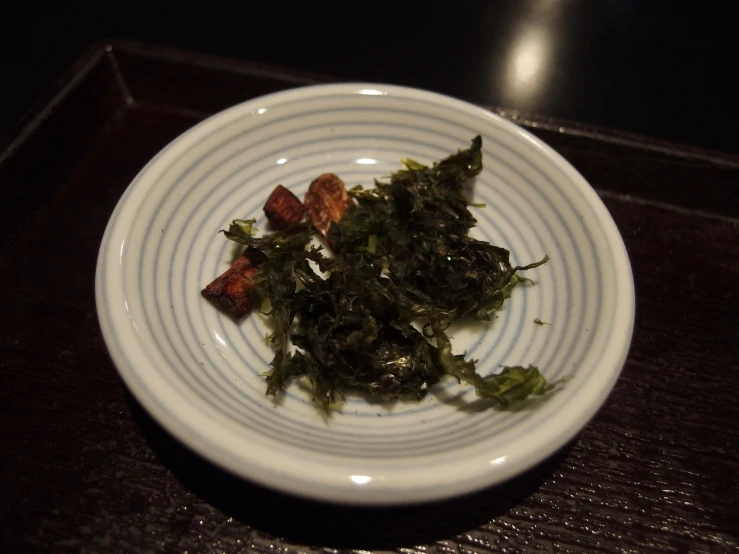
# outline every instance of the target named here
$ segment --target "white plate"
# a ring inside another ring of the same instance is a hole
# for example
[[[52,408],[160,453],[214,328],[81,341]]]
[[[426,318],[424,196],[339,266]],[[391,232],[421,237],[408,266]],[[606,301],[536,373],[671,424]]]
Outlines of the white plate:
[[[359,504],[395,504],[446,498],[496,484],[535,465],[571,439],[603,404],[623,366],[633,330],[634,292],[630,265],[621,237],[608,212],[588,183],[557,153],[521,128],[473,105],[433,93],[401,87],[361,83],[303,87],[248,101],[211,117],[172,142],[143,169],[123,195],[110,220],[100,248],[96,279],[96,301],[103,333],[115,365],[133,394],[164,427],[200,454],[232,472],[266,486],[317,499]],[[513,412],[462,409],[475,391],[453,381],[442,381],[421,403],[373,404],[350,398],[341,413],[323,418],[304,391],[293,385],[280,403],[266,396],[263,375],[273,354],[263,342],[267,327],[262,316],[252,315],[238,325],[218,313],[200,294],[200,289],[228,267],[235,247],[219,233],[234,218],[255,217],[264,229],[263,205],[270,191],[280,183],[302,197],[312,179],[323,172],[337,173],[350,186],[390,174],[405,156],[429,163],[467,146],[476,134],[483,135],[483,171],[474,184],[474,198],[488,207],[473,211],[479,222],[474,234],[511,250],[513,263],[525,264],[549,254],[551,262],[525,274],[538,282],[534,287],[518,287],[491,328],[455,331],[453,349],[479,359],[480,373],[497,372],[501,365],[537,364],[549,380],[571,374],[573,378],[534,409]],[[535,325],[536,317],[552,325]]]

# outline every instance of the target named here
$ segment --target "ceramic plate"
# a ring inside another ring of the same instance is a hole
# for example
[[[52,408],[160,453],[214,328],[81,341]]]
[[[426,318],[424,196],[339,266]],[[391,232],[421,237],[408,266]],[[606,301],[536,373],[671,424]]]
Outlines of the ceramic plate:
[[[617,228],[593,189],[560,155],[526,131],[481,108],[444,96],[415,89],[373,84],[338,84],[299,88],[251,100],[220,113],[192,128],[163,149],[133,180],[112,215],[101,245],[96,274],[96,300],[103,334],[113,360],[128,387],[154,417],[185,444],[222,467],[255,482],[287,492],[318,499],[357,504],[396,504],[446,498],[499,483],[545,459],[582,429],[606,399],[624,363],[634,324],[634,289],[629,260]],[[476,134],[482,135],[484,169],[471,188],[474,200],[487,206],[473,211],[479,223],[473,234],[510,250],[513,264],[525,264],[549,255],[550,263],[526,273],[537,285],[517,288],[491,325],[452,330],[454,351],[476,358],[481,374],[499,371],[502,365],[537,365],[550,381],[571,374],[572,379],[537,406],[519,411],[484,410],[470,387],[442,380],[422,402],[382,404],[351,397],[332,418],[324,418],[303,389],[293,385],[278,402],[265,395],[264,375],[273,354],[263,341],[268,329],[266,319],[254,314],[237,324],[217,312],[200,294],[201,288],[230,266],[235,246],[217,232],[235,218],[256,218],[259,229],[266,228],[262,207],[272,188],[281,183],[302,198],[311,180],[325,171],[338,174],[348,185],[367,184],[398,169],[402,157],[429,163],[467,146]],[[552,325],[534,324],[536,318]]]

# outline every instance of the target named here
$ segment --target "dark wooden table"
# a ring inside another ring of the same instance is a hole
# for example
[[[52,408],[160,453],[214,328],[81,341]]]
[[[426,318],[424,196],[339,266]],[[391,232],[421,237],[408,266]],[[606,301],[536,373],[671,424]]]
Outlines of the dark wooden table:
[[[56,92],[0,156],[0,292],[1,318],[0,489],[2,552],[334,552],[345,549],[438,552],[739,552],[739,325],[739,161],[737,157],[515,112],[497,110],[545,139],[583,173],[604,200],[624,236],[634,270],[637,295],[637,323],[631,352],[621,377],[604,407],[576,439],[539,467],[501,486],[447,502],[388,509],[351,508],[320,504],[268,491],[226,474],[183,447],[149,417],[126,390],[109,359],[97,323],[94,302],[94,265],[105,225],[122,192],[140,168],[171,139],[215,111],[260,94],[323,80],[312,75],[125,43],[94,48],[69,71]]]

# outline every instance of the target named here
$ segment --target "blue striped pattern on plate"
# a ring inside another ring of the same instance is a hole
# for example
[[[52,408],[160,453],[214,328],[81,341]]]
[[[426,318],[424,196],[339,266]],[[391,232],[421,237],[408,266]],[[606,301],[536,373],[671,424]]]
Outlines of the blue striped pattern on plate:
[[[166,428],[199,453],[231,471],[265,485],[309,497],[351,503],[399,503],[444,498],[498,483],[542,460],[576,434],[603,403],[624,363],[633,328],[634,294],[630,263],[614,222],[590,186],[564,159],[524,130],[480,108],[441,95],[401,87],[353,83],[300,88],[252,100],[211,117],[172,142],[143,169],[124,194],[112,216],[101,245],[96,278],[97,303],[103,333],[114,362],[133,393]],[[324,172],[335,172],[350,186],[389,175],[404,156],[429,163],[463,147],[477,134],[482,134],[484,170],[471,185],[471,195],[487,207],[473,209],[479,223],[473,234],[510,250],[513,263],[525,264],[549,254],[551,262],[526,274],[537,285],[517,288],[494,322],[451,329],[455,349],[479,360],[480,373],[498,372],[501,365],[537,364],[549,380],[571,374],[575,378],[534,409],[509,412],[486,409],[469,387],[444,380],[420,403],[382,403],[351,397],[334,417],[324,418],[299,382],[277,400],[265,396],[264,375],[273,354],[263,342],[269,323],[257,313],[237,324],[219,314],[198,292],[228,267],[238,249],[217,232],[235,218],[256,217],[258,226],[266,226],[261,208],[272,188],[281,183],[302,197],[312,179]],[[534,324],[535,317],[552,324],[544,327]]]

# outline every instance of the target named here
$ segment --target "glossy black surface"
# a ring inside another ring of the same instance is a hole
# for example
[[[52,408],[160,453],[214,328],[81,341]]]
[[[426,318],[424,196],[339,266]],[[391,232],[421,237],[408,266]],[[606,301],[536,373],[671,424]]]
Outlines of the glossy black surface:
[[[115,36],[352,79],[399,83],[431,89],[474,102],[598,125],[739,153],[739,141],[732,125],[739,119],[739,87],[734,78],[739,41],[734,17],[718,2],[607,0],[506,0],[495,2],[406,3],[377,1],[326,6],[322,3],[241,3],[231,7],[209,3],[192,8],[146,4],[95,4],[86,8],[63,2],[41,10],[35,3],[12,4],[0,19],[0,38],[4,103],[0,105],[0,136],[4,135],[53,81],[93,42]]]

